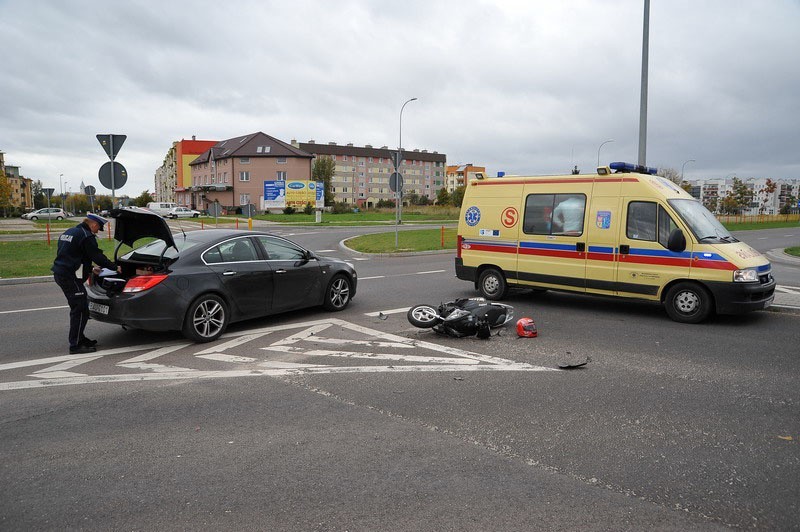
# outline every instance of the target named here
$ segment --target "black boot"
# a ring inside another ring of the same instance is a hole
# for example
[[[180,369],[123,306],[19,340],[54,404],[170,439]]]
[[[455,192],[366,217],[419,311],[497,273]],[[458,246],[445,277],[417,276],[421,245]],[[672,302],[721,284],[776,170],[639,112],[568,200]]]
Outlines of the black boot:
[[[95,347],[97,344],[97,340],[91,339],[88,338],[84,336],[80,341],[79,345],[89,347]]]
[[[70,354],[80,354],[91,353],[96,352],[96,349],[97,348],[83,345],[79,345],[70,347]]]

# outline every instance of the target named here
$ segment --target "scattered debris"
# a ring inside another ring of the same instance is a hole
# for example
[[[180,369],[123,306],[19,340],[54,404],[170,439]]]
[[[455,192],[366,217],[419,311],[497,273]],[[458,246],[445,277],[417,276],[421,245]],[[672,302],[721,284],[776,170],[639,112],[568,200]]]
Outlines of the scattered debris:
[[[560,369],[568,370],[571,369],[581,368],[587,365],[591,361],[591,357],[587,356],[584,362],[572,363],[564,362],[558,363],[559,370]],[[567,352],[567,355],[572,354],[569,352]]]
[[[389,317],[381,312],[379,312],[378,317],[381,320],[385,320]]]

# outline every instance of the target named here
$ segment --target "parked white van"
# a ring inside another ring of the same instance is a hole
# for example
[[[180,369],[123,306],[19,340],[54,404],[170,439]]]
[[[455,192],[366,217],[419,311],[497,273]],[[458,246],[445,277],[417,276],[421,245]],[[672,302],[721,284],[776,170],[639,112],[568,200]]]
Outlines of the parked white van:
[[[173,208],[177,207],[177,203],[163,202],[149,202],[146,208],[151,211],[162,216],[163,217],[167,217]]]

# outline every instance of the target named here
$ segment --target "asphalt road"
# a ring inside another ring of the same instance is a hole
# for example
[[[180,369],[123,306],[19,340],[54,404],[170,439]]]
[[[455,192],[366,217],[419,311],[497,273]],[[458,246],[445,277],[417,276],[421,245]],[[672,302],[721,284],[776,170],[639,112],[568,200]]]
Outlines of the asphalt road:
[[[316,309],[233,325],[219,342],[193,346],[174,333],[148,334],[90,321],[87,332],[102,343],[96,357],[64,357],[68,312],[54,283],[0,287],[0,478],[0,529],[62,529],[465,530],[708,530],[735,528],[794,531],[800,527],[800,392],[797,388],[800,315],[770,312],[719,318],[692,327],[671,322],[658,305],[554,293],[515,292],[507,299],[518,315],[534,317],[541,335],[534,339],[519,339],[508,329],[488,340],[447,338],[409,326],[402,308],[476,294],[467,283],[453,278],[453,254],[370,258],[345,254],[336,244],[353,229],[319,230],[281,228],[280,232],[324,254],[353,258],[360,274],[359,293],[349,309],[332,315]],[[583,370],[559,371],[558,362],[592,360]]]

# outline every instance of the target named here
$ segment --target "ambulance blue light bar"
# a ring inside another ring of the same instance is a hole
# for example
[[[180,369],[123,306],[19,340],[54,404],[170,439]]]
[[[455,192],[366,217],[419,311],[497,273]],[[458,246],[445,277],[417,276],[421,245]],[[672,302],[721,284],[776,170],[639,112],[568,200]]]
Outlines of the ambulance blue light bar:
[[[623,162],[613,162],[608,166],[613,170],[619,172],[629,172],[656,175],[658,170],[655,168],[643,166],[641,165]]]

